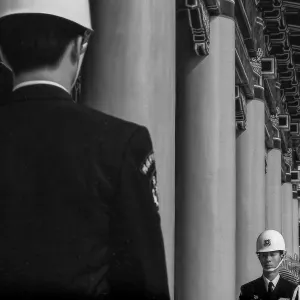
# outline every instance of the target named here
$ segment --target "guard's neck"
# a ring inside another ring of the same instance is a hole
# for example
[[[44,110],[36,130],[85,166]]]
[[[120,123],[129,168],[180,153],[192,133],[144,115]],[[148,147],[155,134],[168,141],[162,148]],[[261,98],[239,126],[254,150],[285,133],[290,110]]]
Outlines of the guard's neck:
[[[279,273],[279,272],[280,271],[276,270],[272,272],[268,272],[264,270],[263,273],[263,274],[269,281],[273,281],[277,276]]]
[[[58,70],[54,70],[44,69],[42,70],[37,70],[29,72],[25,72],[18,75],[19,76],[14,76],[14,86],[16,86],[24,82],[31,81],[43,80],[44,81],[51,81],[59,84],[64,87],[64,88],[70,92],[71,90],[71,83],[68,79],[69,76],[67,76]]]

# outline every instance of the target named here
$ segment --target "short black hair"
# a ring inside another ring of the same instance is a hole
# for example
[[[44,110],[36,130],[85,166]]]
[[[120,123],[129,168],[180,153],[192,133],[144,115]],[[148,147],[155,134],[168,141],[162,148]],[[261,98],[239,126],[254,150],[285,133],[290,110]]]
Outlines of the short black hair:
[[[4,55],[16,75],[26,71],[30,71],[42,67],[54,67],[60,60],[69,43],[78,36],[84,35],[85,29],[77,24],[55,16],[43,14],[19,14],[5,17],[0,21],[0,44]]]

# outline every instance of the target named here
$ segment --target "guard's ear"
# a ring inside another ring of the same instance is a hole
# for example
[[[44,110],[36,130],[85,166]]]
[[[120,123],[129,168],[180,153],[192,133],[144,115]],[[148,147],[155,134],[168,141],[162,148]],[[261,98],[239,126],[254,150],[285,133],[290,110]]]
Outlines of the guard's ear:
[[[71,43],[71,61],[74,65],[75,64],[79,63],[81,53],[82,49],[81,51],[82,45],[81,47],[82,42],[82,38],[83,37],[79,36],[78,37],[74,39]]]
[[[76,50],[78,57],[80,56],[81,52],[83,37],[81,36],[77,36],[77,38],[75,40],[75,44]]]

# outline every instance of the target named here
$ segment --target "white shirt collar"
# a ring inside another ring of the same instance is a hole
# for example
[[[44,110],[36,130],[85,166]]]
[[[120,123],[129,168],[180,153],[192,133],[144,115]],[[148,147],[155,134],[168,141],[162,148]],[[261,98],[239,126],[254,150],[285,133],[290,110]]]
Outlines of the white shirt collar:
[[[279,273],[272,281],[272,282],[274,286],[274,290],[276,286],[280,278],[280,277]],[[268,280],[263,274],[263,279],[265,283],[266,290],[268,290],[268,285],[270,281],[271,280]]]
[[[64,87],[61,85],[57,83],[52,81],[42,80],[35,80],[33,81],[26,81],[19,84],[14,87],[13,90],[14,91],[22,87],[33,85],[44,84],[56,86],[64,90],[69,94],[70,94],[68,90]]]

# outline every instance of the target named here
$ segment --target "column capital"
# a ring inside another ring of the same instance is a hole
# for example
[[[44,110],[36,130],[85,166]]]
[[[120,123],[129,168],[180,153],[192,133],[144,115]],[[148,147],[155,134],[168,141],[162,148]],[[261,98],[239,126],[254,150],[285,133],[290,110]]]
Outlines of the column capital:
[[[177,0],[177,12],[186,11],[188,16],[189,24],[191,30],[194,46],[194,50],[197,56],[205,56],[209,55],[210,39],[210,15],[223,16],[232,19],[234,22],[235,11],[234,13],[235,1],[233,0],[224,0],[220,1],[214,0]]]
[[[273,140],[274,132],[272,123],[270,120],[270,111],[268,105],[265,104],[265,140],[266,154],[269,149],[273,149],[274,147],[274,138]]]
[[[194,47],[195,53],[196,51],[197,56],[205,56],[209,55],[210,35],[210,16],[205,3],[204,0],[185,0],[184,6],[182,6],[178,11],[186,10],[187,12],[189,23],[193,39]]]
[[[234,20],[235,10],[234,11],[235,5],[235,0],[220,0],[222,1],[214,0],[205,0],[206,6],[211,16],[212,15],[218,16],[219,15],[228,17]],[[193,1],[195,0],[191,0]]]
[[[284,153],[282,154],[285,166],[286,166],[285,178],[285,182],[287,183],[291,183],[291,172],[293,163],[292,152],[292,148],[288,148],[286,153]]]
[[[234,20],[235,14],[235,0],[221,0],[220,3],[220,14],[221,16],[225,16]]]
[[[276,113],[270,115],[270,121],[271,121],[274,133],[273,139],[274,141],[274,148],[277,149],[281,150],[281,137],[279,129],[279,117],[280,111],[279,107],[276,107]]]
[[[240,28],[238,22],[236,22],[235,27],[235,38],[236,36],[235,45],[235,52],[236,62],[235,66],[236,70],[236,84],[243,86],[244,90],[245,90],[245,94],[248,99],[254,99],[254,79],[252,65],[250,64],[250,60],[247,48],[245,44],[243,36]]]
[[[246,130],[247,124],[247,108],[246,97],[241,86],[236,85],[235,88],[235,102],[236,110],[235,108],[236,114],[236,130],[241,131],[242,131]]]
[[[263,86],[262,85],[258,85],[254,84],[254,98],[257,100],[263,101],[263,103],[265,99],[264,92],[265,90]]]
[[[300,200],[300,183],[295,183],[297,184],[292,184],[293,194],[293,199],[298,200]]]
[[[298,184],[292,184],[293,194],[293,199],[298,199]]]

